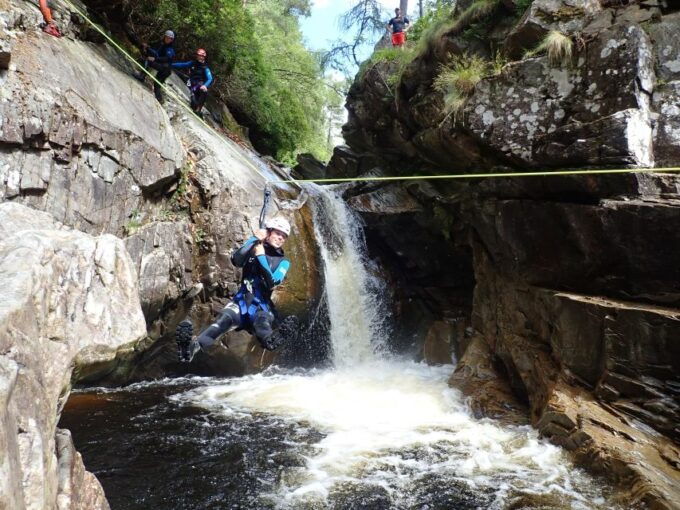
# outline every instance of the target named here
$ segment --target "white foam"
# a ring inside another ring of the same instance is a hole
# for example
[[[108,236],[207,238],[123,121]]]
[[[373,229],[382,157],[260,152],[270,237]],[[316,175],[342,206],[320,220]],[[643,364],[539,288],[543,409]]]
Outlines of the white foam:
[[[581,474],[574,471],[560,449],[539,439],[530,427],[504,427],[490,420],[476,420],[472,418],[460,394],[446,385],[452,366],[435,367],[405,362],[377,362],[370,365],[293,375],[278,374],[250,376],[211,386],[194,389],[177,398],[219,413],[265,412],[295,422],[309,423],[326,435],[314,447],[315,454],[309,456],[305,467],[292,473],[276,495],[288,504],[312,498],[325,499],[335,485],[347,481],[383,485],[402,498],[409,495],[400,493],[413,477],[429,473],[448,474],[479,487],[494,487],[502,497],[503,486],[540,493],[562,493],[575,504],[581,499],[578,492],[587,491],[592,498],[597,496]],[[420,453],[414,457],[402,453],[416,448]]]

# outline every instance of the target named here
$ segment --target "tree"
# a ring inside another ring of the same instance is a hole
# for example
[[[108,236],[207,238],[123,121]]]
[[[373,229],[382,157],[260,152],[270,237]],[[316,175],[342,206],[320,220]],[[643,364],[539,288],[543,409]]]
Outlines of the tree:
[[[324,67],[331,67],[342,72],[347,76],[351,76],[365,58],[363,52],[368,46],[373,46],[378,39],[378,35],[385,31],[386,15],[378,0],[356,0],[352,7],[340,17],[339,24],[340,28],[352,36],[349,40],[344,39],[338,40],[324,56],[322,63]]]

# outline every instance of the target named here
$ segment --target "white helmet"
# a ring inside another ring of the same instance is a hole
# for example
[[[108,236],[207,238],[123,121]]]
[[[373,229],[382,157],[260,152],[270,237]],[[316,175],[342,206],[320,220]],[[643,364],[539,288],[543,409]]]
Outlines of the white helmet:
[[[174,40],[175,38],[175,33],[171,30],[167,30],[164,34],[164,36],[170,38]]]
[[[275,229],[285,233],[287,236],[290,235],[291,230],[291,226],[289,222],[285,218],[281,217],[275,217],[268,220],[265,225],[266,229]]]

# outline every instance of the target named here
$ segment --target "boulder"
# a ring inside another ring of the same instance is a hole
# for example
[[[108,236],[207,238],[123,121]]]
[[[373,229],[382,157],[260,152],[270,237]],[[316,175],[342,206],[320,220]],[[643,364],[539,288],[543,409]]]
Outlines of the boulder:
[[[546,57],[529,59],[512,65],[502,74],[481,81],[465,108],[465,123],[482,143],[515,163],[527,166],[630,165],[646,167],[653,165],[652,124],[650,102],[655,80],[652,46],[647,34],[638,25],[619,25],[603,32],[589,45],[586,53],[578,54],[576,67],[555,68],[549,65]]]
[[[318,160],[312,154],[306,153],[297,155],[297,165],[292,169],[303,179],[320,179],[326,177],[326,168],[325,164]]]
[[[59,413],[68,396],[72,383],[86,377],[104,373],[111,368],[119,354],[132,349],[147,334],[144,319],[140,306],[136,276],[133,265],[122,241],[110,235],[95,237],[62,227],[48,215],[15,203],[1,203],[0,208],[0,224],[4,226],[0,242],[0,286],[4,289],[0,312],[0,420],[2,426],[2,486],[0,504],[3,508],[73,508],[108,509],[101,487],[94,477],[85,471],[79,456],[74,453],[68,434],[56,430]]]

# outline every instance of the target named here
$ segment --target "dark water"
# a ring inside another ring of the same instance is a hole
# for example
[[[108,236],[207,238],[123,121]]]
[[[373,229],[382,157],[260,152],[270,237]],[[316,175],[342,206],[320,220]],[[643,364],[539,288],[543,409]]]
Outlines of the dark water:
[[[198,378],[173,380],[155,384],[141,384],[119,391],[97,391],[73,394],[63,413],[59,427],[71,429],[76,447],[82,454],[87,469],[93,472],[101,482],[113,510],[184,509],[272,509],[277,508],[351,510],[426,510],[519,509],[523,508],[560,509],[572,508],[570,501],[551,493],[539,495],[524,491],[503,490],[503,502],[498,501],[500,485],[513,483],[519,473],[513,472],[499,473],[493,486],[474,486],[450,472],[419,468],[409,471],[388,462],[374,461],[369,471],[333,485],[324,501],[298,498],[291,502],[282,497],[296,487],[296,474],[304,470],[308,460],[319,454],[319,446],[325,435],[303,420],[284,419],[264,413],[239,411],[215,413],[182,399],[170,398],[191,389],[221,384],[224,380]],[[402,466],[423,461],[434,467],[452,456],[451,445],[415,445],[385,454],[400,457]],[[394,480],[394,484],[368,482],[377,479]],[[609,508],[600,501],[591,508]]]
[[[277,481],[283,467],[303,463],[301,446],[316,443],[321,435],[310,428],[291,425],[266,416],[256,414],[234,420],[214,417],[204,410],[168,401],[170,395],[184,391],[196,385],[186,382],[169,386],[150,386],[140,390],[100,393],[79,393],[71,397],[62,416],[60,427],[71,429],[77,449],[82,453],[87,469],[93,472],[101,482],[113,510],[152,509],[220,509],[263,508],[272,507],[262,497]]]
[[[137,386],[134,390],[111,391],[73,394],[64,410],[59,426],[71,430],[76,447],[81,452],[87,469],[95,474],[102,484],[112,510],[187,509],[272,509],[282,506],[273,495],[278,485],[285,482],[286,473],[305,464],[305,456],[311,455],[323,435],[305,423],[291,423],[263,414],[240,414],[234,419],[213,415],[204,409],[174,402],[168,397],[204,384],[206,380],[186,380],[168,385]],[[408,508],[434,510],[487,508],[491,495],[473,491],[464,484],[453,481],[447,488],[441,485],[442,480],[431,474],[428,479],[419,479],[413,495],[416,500]],[[341,510],[406,508],[394,503],[385,488],[348,482],[335,487],[325,504],[294,505],[293,508],[328,508]],[[418,456],[418,451],[402,452],[404,456]]]

